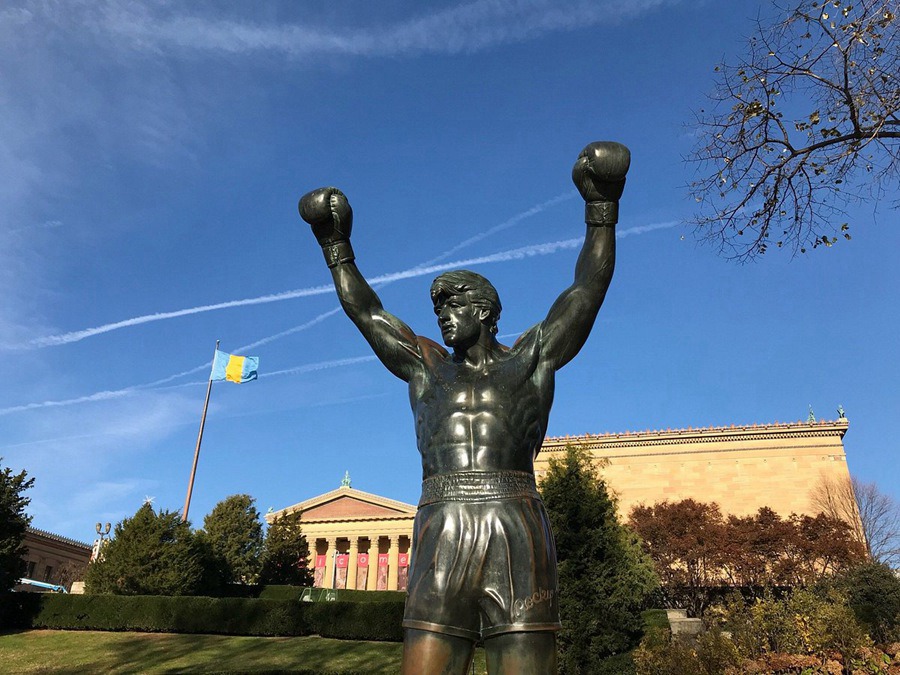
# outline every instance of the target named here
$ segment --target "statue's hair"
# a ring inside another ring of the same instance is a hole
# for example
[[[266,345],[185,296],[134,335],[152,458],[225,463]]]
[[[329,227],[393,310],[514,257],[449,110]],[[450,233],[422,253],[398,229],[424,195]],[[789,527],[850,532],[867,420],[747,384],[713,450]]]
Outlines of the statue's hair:
[[[431,288],[431,297],[435,306],[446,297],[457,295],[465,295],[472,304],[489,310],[488,322],[492,333],[497,334],[497,324],[502,308],[497,291],[491,283],[484,277],[474,272],[466,270],[457,270],[440,274],[433,282]]]

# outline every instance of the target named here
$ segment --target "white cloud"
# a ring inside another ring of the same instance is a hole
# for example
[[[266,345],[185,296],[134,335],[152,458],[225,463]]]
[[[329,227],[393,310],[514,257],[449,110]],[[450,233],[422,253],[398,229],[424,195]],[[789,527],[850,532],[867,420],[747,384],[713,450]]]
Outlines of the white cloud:
[[[173,47],[214,53],[233,54],[269,51],[293,57],[340,55],[371,57],[413,56],[425,53],[471,53],[502,45],[521,42],[552,32],[567,31],[625,20],[668,4],[674,4],[674,0],[632,0],[626,3],[610,0],[555,2],[551,0],[475,0],[436,10],[426,10],[416,16],[390,24],[351,27],[345,24],[339,28],[314,23],[275,25],[249,20],[213,19],[196,15],[173,15],[167,12],[155,12],[150,5],[110,5],[93,17],[96,26],[135,49],[156,50]]]
[[[5,464],[25,467],[30,476],[39,477],[29,495],[33,499],[29,510],[35,517],[35,527],[48,527],[43,523],[58,523],[70,514],[90,505],[94,485],[114,466],[123,462],[138,472],[139,463],[129,464],[128,458],[139,457],[148,448],[170,437],[183,425],[197,423],[197,400],[177,391],[148,391],[117,399],[107,399],[96,403],[97,408],[89,417],[73,408],[55,407],[40,411],[39,416],[26,415],[21,419],[10,419],[4,426],[4,443],[0,448]],[[139,475],[131,477],[117,477],[116,486],[109,484],[109,494],[119,500],[152,490],[155,482]],[[118,507],[110,497],[105,503],[107,508]],[[102,517],[100,512],[88,517]],[[132,514],[138,505],[138,501],[131,509]]]

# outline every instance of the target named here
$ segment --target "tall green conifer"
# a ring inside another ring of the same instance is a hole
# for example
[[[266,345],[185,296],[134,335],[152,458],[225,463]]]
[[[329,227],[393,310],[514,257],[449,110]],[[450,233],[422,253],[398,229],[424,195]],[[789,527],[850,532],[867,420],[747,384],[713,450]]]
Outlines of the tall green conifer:
[[[26,551],[23,546],[24,536],[31,519],[24,511],[30,500],[22,494],[33,485],[34,479],[27,479],[25,470],[15,475],[9,467],[0,469],[0,593],[10,590],[24,574],[26,568],[24,558]]]
[[[627,651],[636,645],[642,633],[641,609],[659,585],[650,560],[643,552],[635,535],[617,520],[615,499],[611,497],[603,480],[597,476],[591,457],[582,447],[568,446],[563,458],[550,460],[549,470],[540,487],[556,539],[558,560],[562,630],[559,635],[559,668],[562,675],[602,672],[600,663],[605,657]]]
[[[154,512],[150,503],[144,503],[132,518],[127,518],[116,525],[113,538],[104,546],[102,560],[90,564],[86,576],[86,592],[91,593],[130,595],[195,595],[203,588],[206,559],[202,545],[191,531],[189,523],[182,522],[179,513],[167,511]]]

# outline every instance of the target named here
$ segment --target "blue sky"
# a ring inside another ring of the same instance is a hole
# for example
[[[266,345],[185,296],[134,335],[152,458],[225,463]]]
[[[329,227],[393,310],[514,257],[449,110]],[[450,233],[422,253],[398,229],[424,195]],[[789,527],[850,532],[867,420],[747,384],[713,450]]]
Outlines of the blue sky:
[[[617,140],[629,146],[634,156],[622,205],[616,275],[594,332],[579,357],[559,374],[549,435],[804,420],[810,404],[819,418],[833,419],[841,403],[851,423],[845,442],[852,472],[900,498],[896,421],[900,412],[896,251],[900,245],[896,210],[853,212],[854,240],[796,258],[774,252],[752,265],[730,263],[696,240],[685,222],[694,212],[684,186],[693,175],[682,159],[696,140],[688,124],[712,87],[715,62],[738,56],[754,19],[769,3],[660,0],[569,2],[558,1],[189,3],[145,2],[12,2],[0,10],[0,338],[6,384],[0,391],[0,453],[6,465],[33,475],[33,526],[90,541],[96,520],[118,522],[151,495],[157,506],[179,511],[183,503],[213,347],[260,356],[260,380],[246,385],[214,384],[191,513],[194,524],[230,493],[249,492],[262,510],[282,507],[335,488],[347,469],[356,488],[415,503],[421,474],[405,386],[380,366],[337,305],[319,247],[295,210],[298,197],[312,188],[334,184],[346,192],[355,211],[354,246],[364,275],[386,278],[379,290],[385,305],[423,335],[439,338],[421,266],[462,262],[494,281],[504,305],[499,334],[507,341],[543,318],[553,300],[570,282],[584,221],[569,172],[579,150],[591,140]]]

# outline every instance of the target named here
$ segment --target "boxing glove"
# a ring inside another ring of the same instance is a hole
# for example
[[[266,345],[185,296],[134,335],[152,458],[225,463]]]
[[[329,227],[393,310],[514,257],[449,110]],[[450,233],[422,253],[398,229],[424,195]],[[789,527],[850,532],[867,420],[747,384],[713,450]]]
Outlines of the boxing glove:
[[[346,197],[341,191],[333,187],[324,187],[307,193],[299,201],[298,209],[303,220],[310,224],[314,235],[322,248],[329,267],[333,267],[338,264],[351,261],[354,257],[349,240],[352,228],[352,210]]]
[[[585,147],[579,155],[572,170],[573,181],[586,202],[585,217],[587,223],[593,225],[614,225],[618,219],[618,202],[623,192],[627,173],[630,163],[630,151],[624,145],[614,142],[594,142]]]

